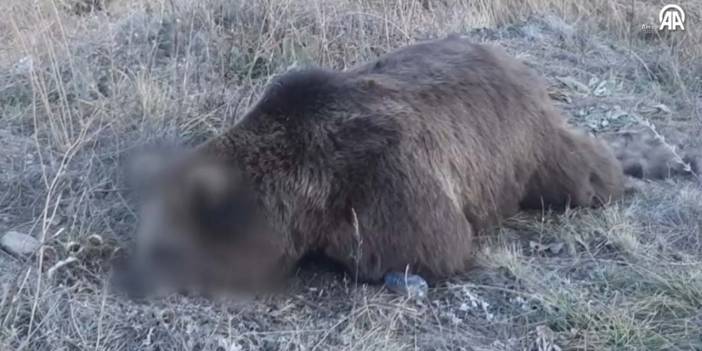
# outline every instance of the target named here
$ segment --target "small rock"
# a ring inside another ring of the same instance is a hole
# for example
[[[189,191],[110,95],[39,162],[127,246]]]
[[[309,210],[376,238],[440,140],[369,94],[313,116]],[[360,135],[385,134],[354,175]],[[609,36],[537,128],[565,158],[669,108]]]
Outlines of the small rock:
[[[33,237],[19,232],[13,231],[9,231],[3,235],[0,239],[0,246],[9,252],[13,254],[22,256],[29,255],[35,252],[41,245],[39,241]]]

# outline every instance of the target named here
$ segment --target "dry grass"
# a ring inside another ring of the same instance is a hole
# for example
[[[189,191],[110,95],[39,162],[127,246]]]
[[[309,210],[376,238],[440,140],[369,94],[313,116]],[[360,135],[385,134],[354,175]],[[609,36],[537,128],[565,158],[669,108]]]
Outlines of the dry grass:
[[[192,144],[229,126],[254,102],[271,76],[295,65],[316,64],[341,69],[415,40],[459,32],[479,40],[499,44],[547,76],[574,123],[598,132],[642,120],[654,123],[667,138],[689,149],[702,146],[695,137],[702,126],[702,5],[696,0],[680,1],[688,16],[687,32],[657,36],[641,34],[641,24],[655,25],[661,2],[632,0],[523,0],[467,1],[360,0],[166,1],[112,0],[101,10],[76,14],[75,0],[53,1],[0,0],[0,195],[0,232],[11,229],[29,233],[45,242],[46,253],[28,261],[0,253],[0,350],[153,350],[328,349],[621,350],[702,349],[702,187],[688,180],[647,184],[643,192],[603,210],[529,215],[514,219],[509,226],[481,240],[481,252],[475,272],[432,289],[426,303],[408,302],[377,287],[358,286],[336,276],[316,271],[303,271],[292,283],[290,294],[239,304],[173,297],[146,305],[137,305],[109,292],[103,264],[115,245],[127,242],[136,220],[121,177],[122,157],[137,146],[156,140]],[[78,259],[49,275],[49,267],[70,256]],[[106,238],[105,244],[91,243],[93,233]]]

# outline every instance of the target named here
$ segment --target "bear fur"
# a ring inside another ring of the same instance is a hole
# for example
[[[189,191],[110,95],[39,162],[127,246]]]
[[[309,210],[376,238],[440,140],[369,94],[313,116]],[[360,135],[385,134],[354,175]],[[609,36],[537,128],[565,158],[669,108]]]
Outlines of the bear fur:
[[[172,237],[150,241],[163,244],[177,234],[185,250],[201,253],[190,258],[203,263],[194,275],[219,279],[230,285],[244,284],[245,278],[286,276],[306,254],[317,253],[339,263],[362,281],[379,281],[387,272],[408,270],[432,281],[467,271],[474,255],[473,237],[523,209],[601,206],[622,196],[625,178],[619,163],[605,144],[568,126],[547,95],[544,82],[527,67],[497,48],[454,36],[407,46],[343,72],[314,68],[285,73],[270,84],[258,103],[234,126],[196,148],[168,170],[152,190],[171,200],[161,202],[160,215],[146,220],[160,221],[159,234]],[[157,234],[144,229],[140,235],[153,236]]]
[[[695,176],[699,175],[702,158],[697,150],[685,152],[674,145],[668,143],[655,129],[652,125],[642,124],[615,131],[603,133],[597,136],[606,142],[622,166],[625,175],[638,179],[663,179],[674,176]]]

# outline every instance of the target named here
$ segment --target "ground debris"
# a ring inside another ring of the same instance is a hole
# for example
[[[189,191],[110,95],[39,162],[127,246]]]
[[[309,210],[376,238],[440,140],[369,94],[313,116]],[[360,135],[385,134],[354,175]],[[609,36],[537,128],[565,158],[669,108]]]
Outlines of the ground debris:
[[[536,327],[536,338],[533,343],[531,348],[528,350],[533,351],[559,351],[563,350],[556,344],[557,334],[547,326],[542,325]]]
[[[9,231],[0,238],[0,245],[2,248],[15,255],[22,256],[27,256],[33,254],[41,245],[37,239],[29,235],[14,231]]]

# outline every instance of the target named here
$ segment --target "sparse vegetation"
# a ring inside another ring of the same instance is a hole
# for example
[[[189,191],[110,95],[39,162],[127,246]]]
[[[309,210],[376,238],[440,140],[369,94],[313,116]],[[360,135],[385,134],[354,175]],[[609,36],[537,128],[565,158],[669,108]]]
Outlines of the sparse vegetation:
[[[662,1],[618,0],[498,0],[494,1],[366,0],[158,1],[124,0],[100,1],[0,0],[0,235],[10,230],[31,234],[45,245],[34,259],[24,259],[0,250],[0,350],[279,350],[318,349],[395,350],[406,349],[527,350],[702,350],[702,188],[697,180],[682,179],[645,183],[642,191],[604,209],[528,214],[510,220],[505,227],[481,238],[475,272],[430,289],[426,302],[407,301],[376,286],[360,286],[351,280],[316,270],[302,270],[287,294],[238,303],[172,296],[149,304],[136,304],[108,291],[106,264],[116,246],[127,244],[136,220],[120,171],[124,155],[140,145],[156,140],[194,144],[230,125],[253,104],[270,78],[292,66],[313,64],[342,69],[413,41],[456,33],[500,45],[549,78],[552,95],[574,123],[596,133],[638,123],[652,123],[666,139],[688,150],[702,150],[702,4],[696,0],[678,2],[687,11],[686,33],[641,32],[641,25],[655,25]]]

